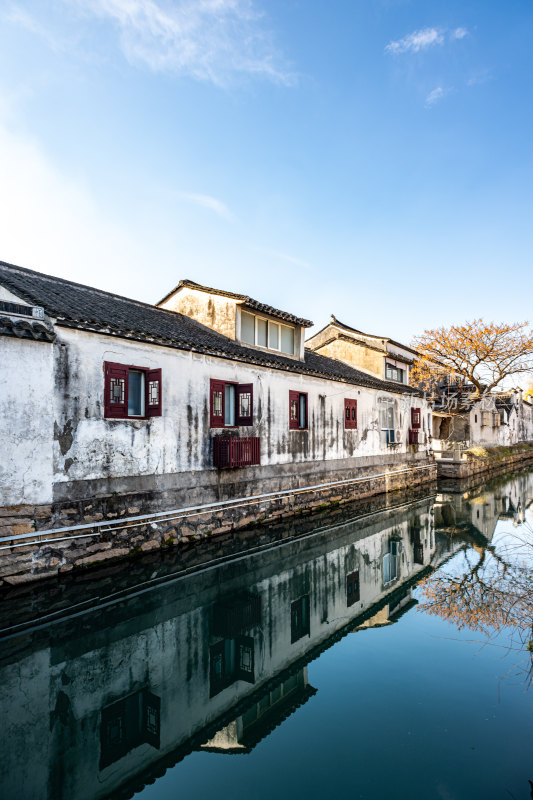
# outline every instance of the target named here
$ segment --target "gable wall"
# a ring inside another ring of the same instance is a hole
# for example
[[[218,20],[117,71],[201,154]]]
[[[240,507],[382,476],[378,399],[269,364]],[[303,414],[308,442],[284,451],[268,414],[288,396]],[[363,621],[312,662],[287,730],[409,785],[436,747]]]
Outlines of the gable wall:
[[[384,376],[384,354],[357,344],[356,342],[347,341],[343,339],[336,339],[320,347],[314,348],[322,355],[337,359],[346,363],[364,372],[372,375],[382,380]]]
[[[233,340],[236,340],[236,310],[237,304],[235,300],[230,298],[184,287],[178,291],[158,307],[179,312],[216,331]]]

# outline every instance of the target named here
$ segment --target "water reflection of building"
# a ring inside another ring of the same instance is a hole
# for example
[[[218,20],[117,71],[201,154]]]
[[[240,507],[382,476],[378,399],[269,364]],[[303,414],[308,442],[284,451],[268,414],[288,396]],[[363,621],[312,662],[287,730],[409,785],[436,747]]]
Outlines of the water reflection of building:
[[[218,731],[213,737],[200,746],[202,750],[231,753],[250,752],[256,744],[264,738],[298,708],[317,692],[308,682],[307,666],[303,666],[296,674],[290,674],[283,680],[272,688],[267,690],[259,700],[251,704],[244,712]]]
[[[453,534],[471,534],[474,538],[480,536],[488,542],[492,540],[498,521],[504,519],[512,520],[514,526],[524,523],[526,510],[531,503],[533,496],[533,472],[524,471],[516,474],[512,477],[497,478],[480,487],[474,487],[466,491],[460,491],[461,485],[457,484],[454,492],[452,486],[437,495],[435,503],[435,527],[442,532],[446,530]]]
[[[436,549],[431,500],[427,499],[399,509],[390,508],[261,551],[190,575],[178,575],[161,585],[146,586],[119,597],[103,597],[89,609],[66,609],[34,631],[6,641],[0,666],[4,744],[1,796],[50,800],[121,797],[196,748],[245,753],[315,693],[307,678],[307,663],[348,632],[394,620],[412,603],[410,588],[430,567]],[[27,770],[27,753],[32,752],[32,769]]]

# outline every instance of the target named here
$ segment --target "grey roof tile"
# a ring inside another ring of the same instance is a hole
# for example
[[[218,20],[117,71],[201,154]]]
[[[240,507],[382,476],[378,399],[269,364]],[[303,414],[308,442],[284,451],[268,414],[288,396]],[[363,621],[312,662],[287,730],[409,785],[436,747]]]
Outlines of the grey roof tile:
[[[338,361],[306,349],[304,361],[247,347],[224,336],[181,314],[70,281],[9,264],[0,261],[0,284],[28,303],[43,306],[47,315],[55,320],[57,325],[98,332],[174,348],[187,350],[298,374],[304,374],[392,392],[420,396],[421,392],[411,387],[377,379]]]
[[[313,322],[304,318],[300,318],[288,312],[283,311],[266,304],[260,302],[246,295],[204,286],[189,279],[184,279],[157,304],[159,306],[175,293],[179,289],[185,287],[208,293],[231,298],[239,301],[246,307],[283,320],[305,327],[311,327]]]

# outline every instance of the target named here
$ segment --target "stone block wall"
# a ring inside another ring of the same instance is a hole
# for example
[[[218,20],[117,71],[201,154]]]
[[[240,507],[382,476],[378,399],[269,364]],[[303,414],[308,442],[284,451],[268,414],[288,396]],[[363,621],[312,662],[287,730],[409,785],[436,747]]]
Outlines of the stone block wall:
[[[189,547],[208,538],[220,543],[246,532],[253,526],[287,519],[297,515],[431,482],[436,480],[436,465],[431,459],[415,463],[396,463],[393,469],[374,468],[366,472],[315,486],[279,488],[276,492],[235,498],[197,506],[172,505],[172,493],[140,492],[108,495],[69,503],[65,501],[48,506],[14,506],[0,508],[0,585],[13,586],[153,551],[168,551],[174,547]]]

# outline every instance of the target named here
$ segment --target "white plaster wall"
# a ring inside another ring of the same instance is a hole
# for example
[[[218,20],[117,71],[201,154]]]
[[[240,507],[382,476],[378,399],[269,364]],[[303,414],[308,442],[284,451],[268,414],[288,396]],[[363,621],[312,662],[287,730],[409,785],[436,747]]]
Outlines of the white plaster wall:
[[[407,452],[411,405],[422,408],[423,431],[427,430],[428,405],[422,398],[391,394],[337,382],[278,371],[227,360],[59,327],[55,351],[56,387],[54,397],[54,410],[58,434],[54,446],[54,472],[56,481],[91,479],[112,476],[128,476],[200,470],[211,467],[210,439],[223,430],[209,428],[209,401],[210,379],[254,384],[254,426],[240,428],[241,436],[259,436],[261,440],[261,464],[268,465],[402,452]],[[104,361],[162,369],[162,417],[145,420],[104,420]],[[377,397],[390,397],[398,403],[396,427],[402,431],[402,445],[390,449],[381,443]],[[309,431],[289,431],[289,390],[308,392]],[[358,400],[358,430],[344,431],[344,397]]]
[[[0,337],[0,351],[2,367],[0,386],[0,506],[49,503],[52,497],[53,473],[52,447],[53,439],[53,344],[9,337]]]
[[[521,396],[518,392],[513,399],[513,407],[508,415],[508,422],[496,427],[481,425],[483,411],[496,411],[496,405],[493,398],[484,398],[475,404],[470,412],[471,443],[490,446],[509,446],[519,443],[533,441],[533,410],[527,403],[523,403]]]

